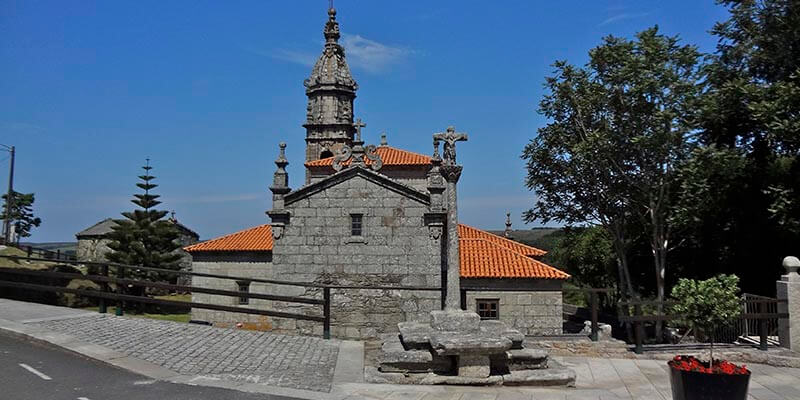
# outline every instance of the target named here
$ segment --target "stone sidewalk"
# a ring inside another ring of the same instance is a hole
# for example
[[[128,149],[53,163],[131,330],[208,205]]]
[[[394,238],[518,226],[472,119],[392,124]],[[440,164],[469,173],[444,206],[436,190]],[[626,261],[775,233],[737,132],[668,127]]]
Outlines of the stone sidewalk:
[[[665,361],[553,356],[555,360],[577,371],[576,388],[536,388],[381,385],[363,383],[363,347],[361,343],[217,328],[138,318],[118,317],[64,308],[0,299],[0,331],[55,345],[152,378],[179,383],[229,388],[252,392],[293,396],[298,398],[343,400],[376,399],[530,400],[535,399],[671,399],[667,369]],[[750,385],[750,400],[800,400],[800,369],[749,364],[753,374]]]

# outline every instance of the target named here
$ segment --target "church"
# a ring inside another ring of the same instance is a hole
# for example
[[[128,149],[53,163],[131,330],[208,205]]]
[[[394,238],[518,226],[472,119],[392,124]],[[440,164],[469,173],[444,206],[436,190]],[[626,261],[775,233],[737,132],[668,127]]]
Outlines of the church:
[[[192,257],[193,272],[353,287],[428,287],[442,290],[332,289],[332,337],[351,339],[372,339],[397,330],[397,323],[427,318],[430,311],[442,309],[449,279],[460,281],[461,308],[477,312],[484,319],[498,319],[527,335],[550,335],[562,333],[562,285],[569,275],[538,260],[546,252],[457,222],[457,182],[463,169],[456,161],[456,145],[467,140],[467,135],[450,126],[433,135],[430,156],[389,146],[384,135],[378,145],[366,145],[361,136],[365,124],[354,118],[354,102],[358,88],[346,61],[345,50],[339,43],[340,32],[335,9],[330,8],[324,28],[325,46],[304,85],[308,101],[306,110],[305,177],[302,185],[291,186],[287,172],[286,143],[280,143],[271,185],[272,207],[267,213],[270,222],[184,248]],[[208,310],[192,309],[192,318],[221,326],[236,325],[285,333],[321,336],[321,323]],[[319,288],[193,277],[193,285],[246,292],[322,298]],[[192,301],[320,315],[320,308],[269,300],[237,298],[194,293]],[[447,270],[448,261],[459,268]]]

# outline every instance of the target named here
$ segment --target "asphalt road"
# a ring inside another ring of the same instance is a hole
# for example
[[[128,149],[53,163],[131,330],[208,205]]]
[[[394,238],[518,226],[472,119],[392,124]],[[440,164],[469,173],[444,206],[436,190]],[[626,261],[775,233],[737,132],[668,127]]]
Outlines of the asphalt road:
[[[214,399],[237,400],[295,400],[290,397],[248,393],[231,390],[179,384],[157,381],[62,350],[56,347],[39,344],[0,334],[0,399],[7,400],[133,400],[146,399],[167,400]]]

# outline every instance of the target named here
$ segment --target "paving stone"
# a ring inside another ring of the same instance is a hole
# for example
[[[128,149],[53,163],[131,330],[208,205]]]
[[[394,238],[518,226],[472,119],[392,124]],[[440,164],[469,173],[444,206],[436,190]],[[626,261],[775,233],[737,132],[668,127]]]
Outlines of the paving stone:
[[[89,316],[64,320],[36,322],[31,324],[42,328],[72,336],[82,341],[110,348],[126,355],[162,366],[179,374],[204,376],[267,385],[328,392],[331,386],[339,348],[334,342],[312,337],[283,335],[266,332],[245,331],[139,318],[118,317],[105,314],[93,314]]]

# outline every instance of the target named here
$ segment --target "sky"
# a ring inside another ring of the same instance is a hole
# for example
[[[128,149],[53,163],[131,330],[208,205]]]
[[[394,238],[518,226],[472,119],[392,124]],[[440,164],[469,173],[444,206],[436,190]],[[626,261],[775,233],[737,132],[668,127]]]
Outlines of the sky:
[[[130,202],[145,158],[150,158],[164,210],[175,210],[177,219],[207,239],[268,222],[265,211],[271,208],[270,184],[280,141],[286,141],[291,188],[299,188],[303,182],[305,97],[303,82],[322,49],[328,0],[276,1],[259,0],[79,1],[0,1],[0,144],[16,146],[15,190],[36,195],[34,211],[43,221],[28,240],[36,242],[73,241],[75,233],[101,220],[135,208]],[[663,34],[674,35],[706,52],[713,52],[717,39],[708,33],[715,22],[726,19],[727,11],[710,0],[662,1],[426,1],[335,0],[348,62],[359,86],[354,113],[368,125],[362,132],[367,143],[377,144],[384,130],[390,146],[430,155],[432,134],[453,125],[470,139],[458,145],[459,162],[465,167],[459,185],[459,221],[485,229],[504,229],[505,212],[511,212],[515,230],[536,227],[538,223],[523,224],[521,213],[532,206],[536,196],[523,185],[526,172],[521,150],[548,121],[536,112],[544,92],[543,84],[557,59],[580,65],[587,61],[587,52],[608,35],[629,37],[657,24]],[[0,188],[7,188],[8,153],[0,153]]]

